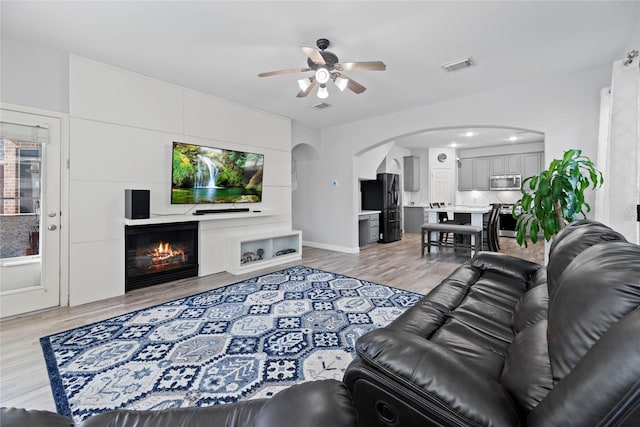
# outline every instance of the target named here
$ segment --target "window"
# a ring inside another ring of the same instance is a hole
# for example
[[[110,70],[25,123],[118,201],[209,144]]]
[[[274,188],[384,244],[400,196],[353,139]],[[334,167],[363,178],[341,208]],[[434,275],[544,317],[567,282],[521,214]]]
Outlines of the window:
[[[23,142],[0,138],[0,197],[2,202],[0,206],[0,214],[34,214],[38,213],[40,202],[41,145],[28,142]]]

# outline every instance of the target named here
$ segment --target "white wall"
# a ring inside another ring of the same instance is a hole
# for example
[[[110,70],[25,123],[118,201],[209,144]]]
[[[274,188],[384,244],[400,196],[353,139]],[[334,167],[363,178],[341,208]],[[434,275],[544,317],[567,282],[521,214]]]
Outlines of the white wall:
[[[377,173],[383,173],[378,171],[384,161],[385,164],[388,153],[394,146],[396,142],[392,141],[376,147],[364,153],[358,157],[358,178],[361,180],[375,180]],[[386,168],[386,164],[383,168]]]
[[[309,241],[354,252],[358,248],[357,203],[358,186],[357,182],[358,168],[356,157],[372,147],[418,131],[444,127],[479,126],[498,126],[531,129],[545,134],[545,158],[550,159],[559,156],[568,148],[579,147],[590,157],[596,156],[596,147],[600,88],[607,85],[610,77],[610,67],[603,67],[551,81],[532,82],[526,85],[454,100],[342,125],[322,130],[322,143],[321,158],[307,165],[313,177],[303,187],[299,185],[302,203],[318,199],[316,216],[323,219],[317,222],[314,218],[297,218],[298,224]],[[340,181],[340,187],[331,187],[331,178]]]
[[[262,231],[266,228],[291,228],[291,131],[290,120],[255,110],[211,96],[75,56],[70,57],[70,304],[74,305],[124,294],[124,188],[151,189],[151,212],[155,214],[184,214],[194,205],[170,205],[171,143],[176,141],[262,153],[265,157],[262,204],[246,206],[277,210],[277,215],[245,219],[206,221],[200,224],[200,276],[225,270],[225,239],[228,234],[239,231]]]
[[[0,37],[0,97],[2,102],[63,113],[69,113],[68,53],[26,42],[13,40],[6,37]]]

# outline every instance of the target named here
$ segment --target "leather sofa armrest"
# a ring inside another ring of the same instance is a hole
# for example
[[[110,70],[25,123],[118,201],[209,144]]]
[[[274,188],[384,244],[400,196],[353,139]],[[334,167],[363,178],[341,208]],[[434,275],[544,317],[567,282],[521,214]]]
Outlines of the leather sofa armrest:
[[[10,408],[2,407],[0,410],[0,424],[4,427],[23,427],[27,426],[50,427],[73,427],[74,423],[71,419],[49,411],[39,410],[29,410],[21,408]]]
[[[247,400],[229,404],[222,404],[206,407],[169,409],[160,411],[135,411],[119,410],[96,415],[84,421],[80,427],[102,427],[106,426],[123,427],[157,426],[188,427],[222,426],[229,427],[355,427],[357,423],[356,412],[351,403],[350,393],[343,383],[335,380],[321,380],[294,385],[278,393],[269,399],[259,399]]]
[[[501,253],[491,252],[480,252],[470,260],[471,265],[485,271],[493,271],[513,278],[523,282],[528,282],[537,271],[543,267],[542,265],[520,258]]]
[[[640,334],[640,308],[636,308],[612,326],[591,348],[571,371],[561,380],[553,388],[527,418],[527,426],[536,427],[554,427],[567,425],[567,420],[571,420],[572,425],[594,425],[637,426],[640,419],[640,342],[637,338]]]
[[[437,407],[449,413],[462,424],[471,425],[518,426],[519,418],[517,407],[506,389],[494,379],[474,370],[460,361],[456,355],[442,346],[410,333],[382,328],[369,332],[359,339],[357,345],[357,352],[363,363],[384,376],[392,378],[402,388],[408,389],[430,403],[431,407]],[[358,378],[350,378],[348,369],[344,381],[348,384]]]

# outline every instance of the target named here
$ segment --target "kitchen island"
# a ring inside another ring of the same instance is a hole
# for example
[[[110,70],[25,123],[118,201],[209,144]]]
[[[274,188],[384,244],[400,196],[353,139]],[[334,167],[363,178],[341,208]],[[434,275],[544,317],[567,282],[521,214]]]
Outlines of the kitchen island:
[[[484,229],[484,216],[489,214],[492,208],[491,206],[479,206],[457,205],[448,205],[450,206],[435,208],[425,208],[425,214],[429,223],[439,223],[439,213],[446,212],[450,217],[453,213],[453,219],[461,218],[465,219],[470,217],[470,225],[477,226]],[[438,240],[438,232],[431,232],[431,240]],[[486,239],[486,231],[485,229],[481,235],[481,239]],[[474,238],[476,237],[472,236],[472,244],[475,244]],[[482,241],[480,241],[478,247],[482,248]],[[438,247],[434,248],[437,252]]]
[[[491,206],[450,205],[445,207],[437,208],[432,208],[427,205],[404,205],[404,232],[411,233],[420,234],[422,225],[426,222],[438,222],[438,212],[446,212],[450,218],[463,217],[469,217],[471,225],[483,226],[483,217],[491,211]]]

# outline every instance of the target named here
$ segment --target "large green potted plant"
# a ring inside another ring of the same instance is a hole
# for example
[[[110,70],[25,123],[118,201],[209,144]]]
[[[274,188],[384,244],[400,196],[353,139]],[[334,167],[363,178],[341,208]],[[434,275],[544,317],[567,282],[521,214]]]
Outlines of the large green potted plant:
[[[516,226],[516,239],[518,244],[527,246],[527,234],[533,244],[537,243],[539,231],[543,233],[545,240],[548,241],[568,223],[584,218],[591,209],[590,205],[585,201],[585,192],[591,185],[594,190],[602,185],[604,181],[602,173],[596,169],[595,165],[588,157],[581,154],[581,150],[571,149],[565,152],[562,158],[553,160],[548,169],[543,171],[538,175],[526,178],[521,185],[522,198],[514,204],[512,214],[517,221]]]

